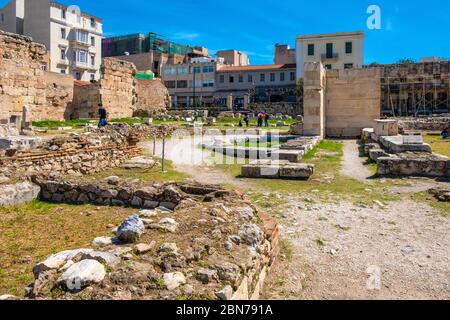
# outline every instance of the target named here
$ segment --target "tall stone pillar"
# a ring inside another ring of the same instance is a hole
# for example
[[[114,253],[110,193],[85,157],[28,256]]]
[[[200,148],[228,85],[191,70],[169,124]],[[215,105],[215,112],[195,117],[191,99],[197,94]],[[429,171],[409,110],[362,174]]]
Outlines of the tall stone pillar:
[[[304,136],[316,136],[325,137],[325,90],[326,72],[321,62],[313,62],[309,63],[305,63],[304,68]]]
[[[244,110],[247,110],[250,103],[250,96],[249,94],[245,94],[244,97]]]
[[[229,111],[233,111],[233,94],[229,94],[227,98],[227,107]]]

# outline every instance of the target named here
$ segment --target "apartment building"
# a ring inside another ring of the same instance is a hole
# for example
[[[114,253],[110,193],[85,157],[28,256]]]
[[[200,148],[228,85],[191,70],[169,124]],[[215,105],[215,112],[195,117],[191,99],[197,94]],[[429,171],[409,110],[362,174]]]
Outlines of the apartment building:
[[[17,33],[32,37],[34,41],[45,45],[49,54],[49,71],[73,75],[74,79],[85,81],[99,80],[102,55],[101,43],[103,35],[101,19],[83,12],[74,6],[68,7],[60,3],[48,0],[13,0],[2,10],[4,25],[0,25],[6,29]],[[16,18],[12,19],[15,12]]]
[[[246,66],[250,64],[249,59],[246,53],[243,52],[238,50],[230,49],[232,50],[223,50],[217,51],[216,56],[223,59],[225,64],[227,65],[234,66]]]
[[[246,96],[254,102],[296,102],[296,64],[275,64],[273,65],[226,66],[222,66],[217,72],[216,81],[216,91],[215,95],[217,104],[226,104],[226,100],[231,94],[233,98],[233,105],[238,108],[243,108]]]
[[[295,64],[296,62],[296,49],[294,48],[291,49],[289,45],[283,44],[276,44],[275,47],[274,64]]]
[[[157,77],[161,76],[163,67],[167,64],[171,64],[188,63],[189,59],[197,57],[208,57],[208,52],[207,48],[195,46],[190,46],[179,44],[165,40],[154,32],[147,34],[134,34],[111,37],[102,40],[102,51],[103,57],[113,57],[134,63],[139,71],[144,71],[151,70]]]
[[[165,65],[162,69],[162,79],[171,96],[172,106],[180,108],[185,107],[191,107],[197,105],[209,106],[215,103],[214,98],[216,90],[216,73],[224,64],[224,60],[220,58],[216,59],[209,57],[202,57],[198,58],[192,58],[186,63],[182,63],[171,65]]]
[[[360,68],[364,65],[364,32],[359,31],[355,32],[347,32],[326,34],[306,35],[301,35],[296,38],[296,52],[297,78],[303,77],[304,71],[304,64],[307,62],[322,62],[327,69],[337,69]]]

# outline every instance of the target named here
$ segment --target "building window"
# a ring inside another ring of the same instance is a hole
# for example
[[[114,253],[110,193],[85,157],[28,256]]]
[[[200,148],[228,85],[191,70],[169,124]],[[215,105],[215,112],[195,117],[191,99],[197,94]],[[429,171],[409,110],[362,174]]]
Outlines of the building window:
[[[176,82],[174,81],[165,81],[165,86],[170,89],[173,88],[171,89],[175,88],[176,84]]]
[[[326,66],[325,64],[325,69],[330,70],[332,69],[332,65],[331,64],[327,64]]]
[[[91,73],[90,76],[91,81],[95,81],[95,74]]]
[[[199,74],[200,72],[201,74],[201,67],[193,67],[193,73]]]
[[[210,73],[214,72],[214,67],[210,65],[211,66],[204,66],[203,69],[203,73]]]
[[[61,60],[66,60],[66,49],[64,48],[62,48],[60,52],[61,52],[61,57],[60,55]]]
[[[91,18],[90,20],[92,29],[93,28],[96,28],[96,23],[95,18]]]
[[[315,54],[315,45],[313,44],[309,44],[308,47],[308,56],[314,56]]]
[[[209,87],[213,87],[214,85],[214,80],[207,80],[203,81],[203,86],[204,88]]]
[[[73,52],[73,61],[74,61],[86,64],[88,63],[88,52],[83,50],[78,50]]]
[[[65,20],[66,18],[66,10],[62,9],[61,12],[61,18]]]
[[[219,83],[220,81],[220,83],[224,83],[225,82],[225,78],[224,75],[220,75]]]
[[[239,75],[238,80],[239,83],[242,83],[243,81],[243,76],[241,75]]]
[[[248,75],[248,82],[251,83],[253,82],[253,76],[252,75]]]
[[[345,44],[345,48],[346,54],[352,54],[353,50],[353,46],[352,42],[346,42]]]
[[[180,80],[178,81],[177,82],[177,88],[187,88],[188,86],[188,81],[186,80]]]
[[[88,43],[88,33],[84,31],[80,30],[77,30],[76,35],[76,40],[79,41],[83,42]]]
[[[273,82],[275,81],[275,73],[270,73],[270,81]]]
[[[327,43],[326,46],[326,58],[329,59],[333,58],[333,43]]]
[[[265,82],[265,74],[260,74],[260,82]]]
[[[290,79],[291,81],[295,81],[296,79],[296,73],[294,72],[290,72]]]
[[[62,39],[66,39],[66,29],[65,28],[61,28],[61,37]]]
[[[80,72],[76,72],[75,75],[75,79],[77,80],[81,80],[82,77]]]
[[[280,81],[285,81],[285,73],[283,72],[281,73],[280,74]]]
[[[229,80],[230,83],[234,83],[234,78],[235,77],[231,76],[230,75]]]
[[[66,74],[66,69],[61,69],[60,72],[62,74]]]
[[[96,42],[95,39],[96,38],[92,36],[91,39],[91,46],[95,46]]]
[[[91,66],[95,66],[95,55],[91,55],[90,59],[91,57]]]
[[[353,63],[348,63],[344,64],[344,69],[352,69],[353,67]]]

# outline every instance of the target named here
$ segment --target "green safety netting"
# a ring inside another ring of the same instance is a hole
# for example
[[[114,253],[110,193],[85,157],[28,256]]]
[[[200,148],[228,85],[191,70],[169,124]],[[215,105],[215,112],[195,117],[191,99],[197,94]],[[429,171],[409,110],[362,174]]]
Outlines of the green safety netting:
[[[137,72],[135,77],[136,77],[137,80],[153,80],[154,78],[154,73],[151,71],[146,71],[144,72]]]

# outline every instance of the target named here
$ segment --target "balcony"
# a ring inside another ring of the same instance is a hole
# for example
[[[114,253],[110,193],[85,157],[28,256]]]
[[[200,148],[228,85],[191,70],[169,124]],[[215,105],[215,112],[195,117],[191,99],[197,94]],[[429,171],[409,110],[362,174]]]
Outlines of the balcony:
[[[332,54],[322,54],[321,56],[321,60],[324,61],[337,61],[339,59],[339,55],[338,53],[334,53]]]
[[[68,59],[64,59],[60,58],[57,62],[58,65],[67,66],[71,65],[70,64],[69,60]]]
[[[71,40],[70,41],[71,45],[76,47],[89,48],[91,47],[91,43],[89,41],[87,42],[84,41],[79,39],[73,39]]]
[[[71,65],[74,70],[83,70],[96,71],[96,70],[95,66],[93,66],[89,63],[82,62],[78,61],[73,61],[72,60]]]

